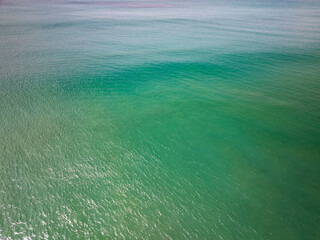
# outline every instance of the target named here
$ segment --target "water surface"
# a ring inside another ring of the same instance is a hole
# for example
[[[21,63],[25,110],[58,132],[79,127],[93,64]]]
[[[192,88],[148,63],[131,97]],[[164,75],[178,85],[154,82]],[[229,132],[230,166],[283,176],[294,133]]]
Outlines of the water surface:
[[[320,4],[315,1],[163,1],[159,2],[141,1],[5,1],[0,2],[0,239],[269,239],[319,239],[320,209],[320,69]]]

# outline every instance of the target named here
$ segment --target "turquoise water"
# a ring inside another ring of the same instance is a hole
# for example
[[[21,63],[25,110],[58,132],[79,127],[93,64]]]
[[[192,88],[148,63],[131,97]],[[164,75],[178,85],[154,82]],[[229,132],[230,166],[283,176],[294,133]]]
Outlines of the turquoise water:
[[[123,2],[91,1],[5,1],[0,2],[0,239],[255,239],[307,239],[320,239],[320,5],[314,1],[199,1]]]

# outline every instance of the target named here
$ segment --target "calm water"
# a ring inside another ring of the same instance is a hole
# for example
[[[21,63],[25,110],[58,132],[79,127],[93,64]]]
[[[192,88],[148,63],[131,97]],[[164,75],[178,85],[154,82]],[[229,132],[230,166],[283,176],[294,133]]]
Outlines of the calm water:
[[[0,239],[225,239],[320,240],[320,4],[314,1],[238,1],[234,2],[192,1],[131,2],[103,1],[13,1],[5,0],[0,3]]]

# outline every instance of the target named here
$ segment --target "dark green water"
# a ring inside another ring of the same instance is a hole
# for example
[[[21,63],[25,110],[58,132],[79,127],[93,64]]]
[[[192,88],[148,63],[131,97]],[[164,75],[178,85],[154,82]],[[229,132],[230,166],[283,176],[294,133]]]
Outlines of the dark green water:
[[[204,1],[150,2],[28,1],[0,1],[0,239],[242,239],[316,240],[320,238],[320,3],[313,1],[252,1],[222,2]]]

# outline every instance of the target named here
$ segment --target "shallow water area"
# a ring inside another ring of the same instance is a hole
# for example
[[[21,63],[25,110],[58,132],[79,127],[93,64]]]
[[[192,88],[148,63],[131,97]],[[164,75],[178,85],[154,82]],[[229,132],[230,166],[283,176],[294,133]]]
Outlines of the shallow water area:
[[[0,239],[191,239],[319,239],[320,209],[319,177],[320,173],[320,69],[320,4],[316,1],[160,1],[72,1],[2,0],[0,7]]]

